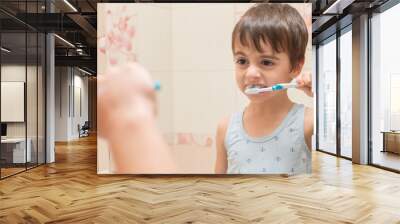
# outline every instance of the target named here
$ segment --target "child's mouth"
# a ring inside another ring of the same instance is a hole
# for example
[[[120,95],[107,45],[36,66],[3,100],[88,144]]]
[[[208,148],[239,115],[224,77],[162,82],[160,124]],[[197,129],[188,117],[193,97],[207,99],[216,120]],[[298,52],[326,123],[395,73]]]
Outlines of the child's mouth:
[[[269,86],[257,84],[250,84],[252,85],[248,85],[247,84],[246,89],[255,88],[266,88]]]
[[[245,89],[244,93],[248,95],[257,95],[266,93],[268,91],[264,91],[268,89],[269,88],[265,85],[259,84],[250,84],[252,85],[247,85]]]

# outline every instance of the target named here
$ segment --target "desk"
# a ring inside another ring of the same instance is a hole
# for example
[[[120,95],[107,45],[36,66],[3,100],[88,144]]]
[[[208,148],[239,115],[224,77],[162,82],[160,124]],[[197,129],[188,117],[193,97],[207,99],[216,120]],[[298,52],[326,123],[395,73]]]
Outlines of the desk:
[[[27,138],[28,145],[25,155],[25,138],[7,138],[5,139],[1,139],[1,153],[2,159],[5,159],[7,163],[20,163],[31,162],[31,145],[32,143],[30,138]]]
[[[380,132],[383,133],[383,151],[381,152],[390,152],[398,154],[400,154],[400,131],[384,131]]]

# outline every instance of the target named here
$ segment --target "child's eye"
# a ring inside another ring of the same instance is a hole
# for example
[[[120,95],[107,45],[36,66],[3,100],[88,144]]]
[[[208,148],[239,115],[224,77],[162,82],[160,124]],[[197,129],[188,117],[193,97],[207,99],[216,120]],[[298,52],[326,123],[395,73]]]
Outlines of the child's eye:
[[[261,63],[266,66],[272,66],[273,64],[273,62],[269,60],[262,60],[262,62]]]
[[[247,63],[247,60],[242,58],[240,58],[235,61],[237,64],[243,65]]]

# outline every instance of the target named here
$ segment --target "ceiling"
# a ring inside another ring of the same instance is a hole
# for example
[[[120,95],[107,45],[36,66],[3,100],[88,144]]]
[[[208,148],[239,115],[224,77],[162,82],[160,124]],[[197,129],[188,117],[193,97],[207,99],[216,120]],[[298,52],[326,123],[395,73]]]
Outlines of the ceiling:
[[[15,54],[25,54],[25,42],[24,33],[26,27],[29,31],[50,32],[55,32],[61,38],[55,38],[56,52],[56,65],[72,65],[84,67],[95,72],[97,64],[96,61],[96,40],[97,18],[96,3],[123,2],[156,2],[158,3],[175,2],[266,2],[264,1],[215,1],[211,0],[205,1],[197,1],[193,0],[189,1],[141,0],[134,1],[122,0],[47,0],[48,4],[46,9],[46,0],[0,0],[0,22],[2,33],[2,43],[4,47],[6,43],[12,43],[9,47],[15,48]],[[312,3],[313,43],[314,43],[336,31],[332,28],[338,20],[351,22],[351,17],[356,16],[365,10],[374,9],[388,0],[306,0],[302,1],[294,0],[288,0],[284,1],[276,0],[270,0],[269,2]],[[28,37],[28,54],[35,51],[36,45]],[[73,47],[61,39],[66,40],[75,46]],[[342,26],[346,26],[346,22],[342,22]],[[48,13],[52,7],[53,13]]]

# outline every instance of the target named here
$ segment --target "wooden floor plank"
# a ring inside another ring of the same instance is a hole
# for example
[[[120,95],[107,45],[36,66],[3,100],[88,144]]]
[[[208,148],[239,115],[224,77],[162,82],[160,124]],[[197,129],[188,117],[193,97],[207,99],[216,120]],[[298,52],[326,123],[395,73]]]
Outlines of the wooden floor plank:
[[[191,175],[177,176],[169,175],[153,176],[139,175],[105,176],[96,174],[96,136],[79,139],[81,140],[56,145],[56,163],[42,166],[0,181],[0,223],[400,223],[400,175],[369,166],[355,165],[349,161],[318,152],[313,152],[313,174],[288,177],[261,175],[243,175],[227,176]]]

